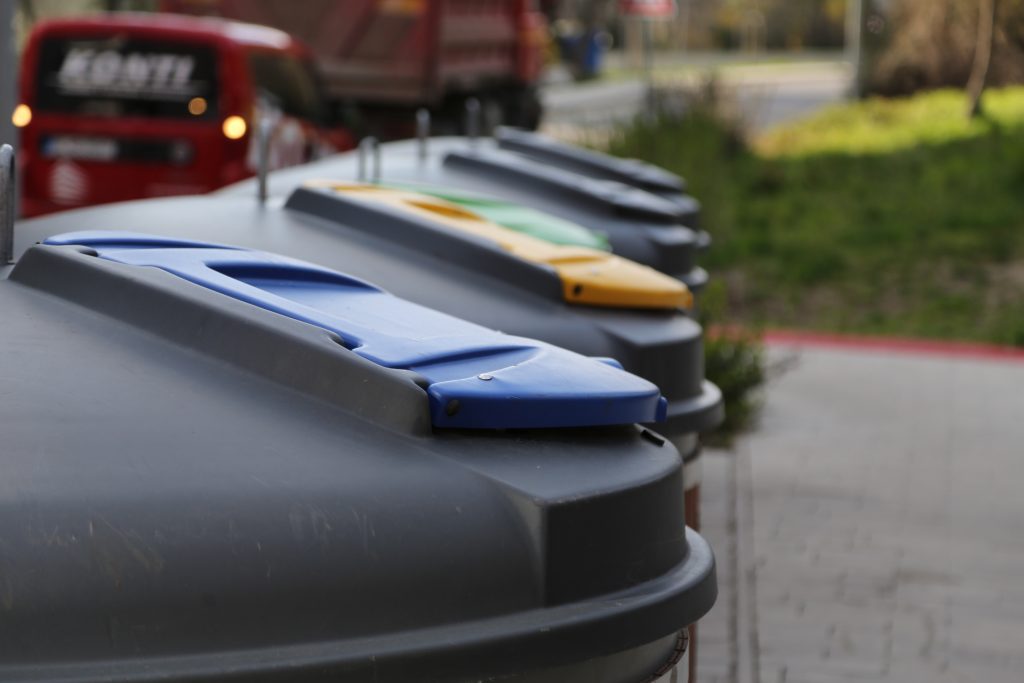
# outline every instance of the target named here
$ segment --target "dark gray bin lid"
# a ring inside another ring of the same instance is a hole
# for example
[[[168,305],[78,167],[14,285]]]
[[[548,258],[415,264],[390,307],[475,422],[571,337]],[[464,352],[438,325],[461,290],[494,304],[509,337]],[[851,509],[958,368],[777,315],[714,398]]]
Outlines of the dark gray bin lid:
[[[641,160],[622,158],[563,142],[542,134],[509,127],[499,127],[495,132],[494,136],[499,148],[521,154],[541,162],[590,177],[618,181],[656,195],[676,206],[680,220],[689,227],[696,228],[701,227],[699,202],[686,193],[687,186],[683,178],[662,168]],[[707,232],[701,231],[697,235],[700,248],[705,249],[710,247],[711,239]]]
[[[616,180],[663,197],[679,195],[684,196],[686,184],[683,178],[657,166],[635,159],[625,159],[563,142],[539,133],[503,126],[495,131],[494,137],[500,148],[519,153],[588,176]]]
[[[44,244],[87,247],[99,258],[133,266],[161,269],[186,281],[331,332],[345,348],[385,368],[412,372],[428,397],[432,424],[437,428],[504,429],[578,427],[664,421],[667,403],[655,385],[623,370],[615,360],[588,358],[539,341],[505,334],[400,299],[363,280],[309,263],[263,252],[205,242],[171,240],[166,237],[114,231],[65,233],[48,239]]]
[[[653,671],[670,655],[677,631],[706,613],[715,599],[714,563],[708,546],[694,531],[683,532],[681,463],[672,445],[636,426],[501,431],[432,429],[426,393],[413,373],[384,367],[347,349],[327,330],[222,294],[163,270],[104,260],[77,246],[37,246],[24,253],[9,279],[0,281],[3,351],[0,362],[8,398],[0,404],[4,432],[0,485],[0,680],[87,682],[198,681],[462,681],[557,672],[566,681],[588,681],[597,661],[621,681]]]
[[[276,202],[261,208],[253,198],[217,195],[141,201],[89,208],[22,222],[15,231],[18,253],[34,243],[67,231],[120,229],[184,239],[221,242],[289,256],[318,264],[372,281],[398,296],[493,329],[558,345],[588,356],[616,358],[628,370],[657,384],[669,402],[667,420],[655,428],[669,436],[711,429],[722,420],[721,393],[703,377],[702,329],[681,312],[610,309],[569,305],[561,295],[557,278],[492,246],[427,221],[420,225],[395,215],[385,220],[379,212],[361,213],[314,191],[299,191],[288,202],[288,209]]]
[[[532,160],[522,155],[499,149],[494,139],[481,139],[473,143],[462,137],[430,138],[427,158],[422,158],[416,141],[399,141],[381,145],[381,182],[418,183],[476,191],[544,211],[606,235],[615,253],[680,279],[696,292],[706,284],[708,274],[695,263],[698,252],[707,246],[706,236],[680,223],[679,210],[671,202],[620,182],[591,178]],[[360,164],[358,152],[349,152],[299,167],[273,172],[269,178],[270,193],[285,197],[304,181],[313,178],[340,180],[358,178]],[[254,181],[244,181],[221,190],[219,194],[254,196]]]

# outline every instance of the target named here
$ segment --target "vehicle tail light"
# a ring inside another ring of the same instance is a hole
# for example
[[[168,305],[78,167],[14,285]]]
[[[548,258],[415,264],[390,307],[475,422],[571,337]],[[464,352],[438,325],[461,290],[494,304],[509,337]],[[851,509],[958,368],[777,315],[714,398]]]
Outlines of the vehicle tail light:
[[[28,125],[32,119],[32,110],[26,103],[19,103],[14,110],[11,119],[14,126],[18,128],[22,128]]]
[[[222,126],[222,131],[225,137],[230,140],[238,140],[245,136],[248,126],[244,118],[237,115],[232,115],[224,119]]]

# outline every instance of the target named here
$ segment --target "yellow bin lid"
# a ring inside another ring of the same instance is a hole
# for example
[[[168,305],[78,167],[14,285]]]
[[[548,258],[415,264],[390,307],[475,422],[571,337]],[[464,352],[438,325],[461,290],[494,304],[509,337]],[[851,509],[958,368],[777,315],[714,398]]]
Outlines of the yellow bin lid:
[[[564,299],[568,302],[595,306],[668,309],[692,307],[692,294],[683,283],[644,265],[598,250],[582,247],[557,245],[503,227],[458,205],[435,196],[377,185],[328,181],[308,181],[307,186],[330,189],[355,199],[370,201],[401,209],[460,231],[492,241],[505,250],[524,260],[551,267],[561,279]]]

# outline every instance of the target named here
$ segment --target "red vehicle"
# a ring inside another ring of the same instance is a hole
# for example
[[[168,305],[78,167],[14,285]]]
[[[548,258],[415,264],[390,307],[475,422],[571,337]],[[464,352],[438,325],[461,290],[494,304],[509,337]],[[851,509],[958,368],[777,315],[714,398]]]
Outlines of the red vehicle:
[[[326,107],[308,50],[285,33],[270,28],[216,19],[146,14],[107,14],[88,18],[43,22],[32,32],[21,63],[20,102],[12,116],[21,133],[22,212],[26,217],[72,207],[145,197],[207,192],[254,174],[257,163],[256,124],[264,116],[273,117],[269,161],[270,168],[297,164],[354,145],[347,130],[328,127]]]
[[[537,89],[548,41],[547,22],[532,0],[294,0],[160,0],[163,11],[213,15],[277,27],[299,38],[313,49],[330,98],[349,107],[353,123],[365,131],[388,137],[409,133],[417,107],[430,109],[436,129],[454,133],[462,123],[466,99],[479,99],[485,120],[533,129],[538,125],[541,113]]]

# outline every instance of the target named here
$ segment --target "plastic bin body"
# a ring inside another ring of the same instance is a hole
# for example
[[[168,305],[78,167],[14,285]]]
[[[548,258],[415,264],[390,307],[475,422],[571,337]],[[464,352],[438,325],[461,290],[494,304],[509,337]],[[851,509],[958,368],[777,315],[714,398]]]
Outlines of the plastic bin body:
[[[683,209],[638,189],[627,187],[618,181],[594,180],[579,176],[576,169],[561,168],[549,160],[533,161],[522,155],[498,150],[500,139],[434,138],[427,140],[425,159],[419,141],[388,143],[382,147],[380,183],[413,187],[452,187],[457,191],[478,191],[544,211],[608,235],[615,252],[651,266],[679,278],[696,292],[707,282],[707,273],[696,264],[696,254],[710,242],[706,234],[678,226],[680,216],[695,215],[700,206],[684,195]],[[271,192],[284,195],[308,178],[355,179],[359,174],[359,156],[353,153],[333,157],[299,169],[274,172],[270,177]],[[218,193],[236,196],[252,196],[252,183],[240,183]],[[663,171],[643,164],[646,175],[659,177],[661,185],[670,185],[671,177]],[[648,374],[626,360],[627,366],[658,383],[665,373]],[[493,156],[498,167],[488,171],[486,161]],[[699,499],[699,486],[690,491],[691,502]],[[699,453],[697,449],[692,470],[699,472]],[[473,165],[473,155],[481,156],[483,167]],[[673,438],[679,433],[667,429],[666,434]],[[453,152],[460,158],[448,163]],[[579,149],[583,158],[591,153]],[[602,198],[602,188],[610,195]],[[610,196],[619,193],[618,201]]]
[[[324,210],[333,211],[327,200],[309,192],[289,201],[293,208],[261,208],[249,197],[202,198],[126,203],[106,212],[100,209],[79,212],[71,223],[55,219],[26,222],[18,229],[19,243],[25,246],[69,227],[101,229],[112,224],[193,239],[209,239],[269,250],[322,263],[378,282],[396,294],[497,329],[542,339],[588,355],[618,358],[630,370],[657,383],[669,399],[669,421],[651,427],[670,438],[691,461],[689,471],[700,472],[695,434],[715,427],[722,417],[719,391],[704,380],[700,326],[679,312],[569,306],[551,295],[535,272],[527,274],[527,283],[503,268],[510,264],[489,265],[486,254],[474,249],[459,256],[456,246],[467,247],[462,239],[453,244],[437,241],[442,235],[421,232],[389,235],[378,217],[346,213],[340,223],[317,216]],[[687,507],[698,525],[695,501],[699,499],[699,481],[687,487]]]
[[[697,292],[707,283],[707,273],[697,265],[697,255],[711,244],[709,235],[680,225],[698,225],[699,204],[686,193],[682,181],[650,165],[622,160],[622,165],[607,162],[613,158],[564,145],[568,150],[578,150],[579,164],[565,161],[575,155],[563,148],[543,159],[538,155],[504,150],[500,131],[497,139],[433,138],[427,141],[425,159],[418,140],[383,145],[379,182],[454,188],[489,194],[555,215],[608,236],[614,251],[679,278]],[[359,175],[359,157],[354,153],[332,157],[299,170],[278,172],[271,175],[271,192],[284,195],[304,179],[312,177],[355,178]],[[664,430],[689,459],[686,499],[687,511],[699,529],[700,474],[701,470],[700,446],[693,432]],[[243,183],[221,190],[221,194],[252,195],[252,185]],[[609,165],[616,168],[614,174],[602,168]],[[664,377],[664,373],[644,376]]]
[[[518,407],[494,405],[492,417],[506,428],[446,428],[432,408],[432,388],[449,381],[432,361],[473,340],[496,377],[509,369],[502,348],[519,342],[399,301],[349,276],[267,255],[173,244],[123,248],[66,238],[61,245],[33,246],[0,284],[5,354],[0,359],[13,398],[0,404],[6,430],[0,488],[4,617],[0,622],[0,679],[56,681],[232,680],[295,681],[509,680],[546,681],[645,680],[676,657],[680,630],[708,611],[715,597],[713,558],[699,534],[682,530],[681,458],[670,443],[589,406],[559,420],[592,427],[515,428]],[[647,385],[598,361],[566,356],[560,388],[570,405],[587,398],[578,388],[605,372],[613,395],[636,407],[648,400]],[[393,319],[376,327],[373,315],[383,306],[417,322],[406,344]],[[435,332],[459,325],[453,348]],[[420,359],[418,333],[435,355]],[[542,381],[525,387],[540,398],[546,390]]]

